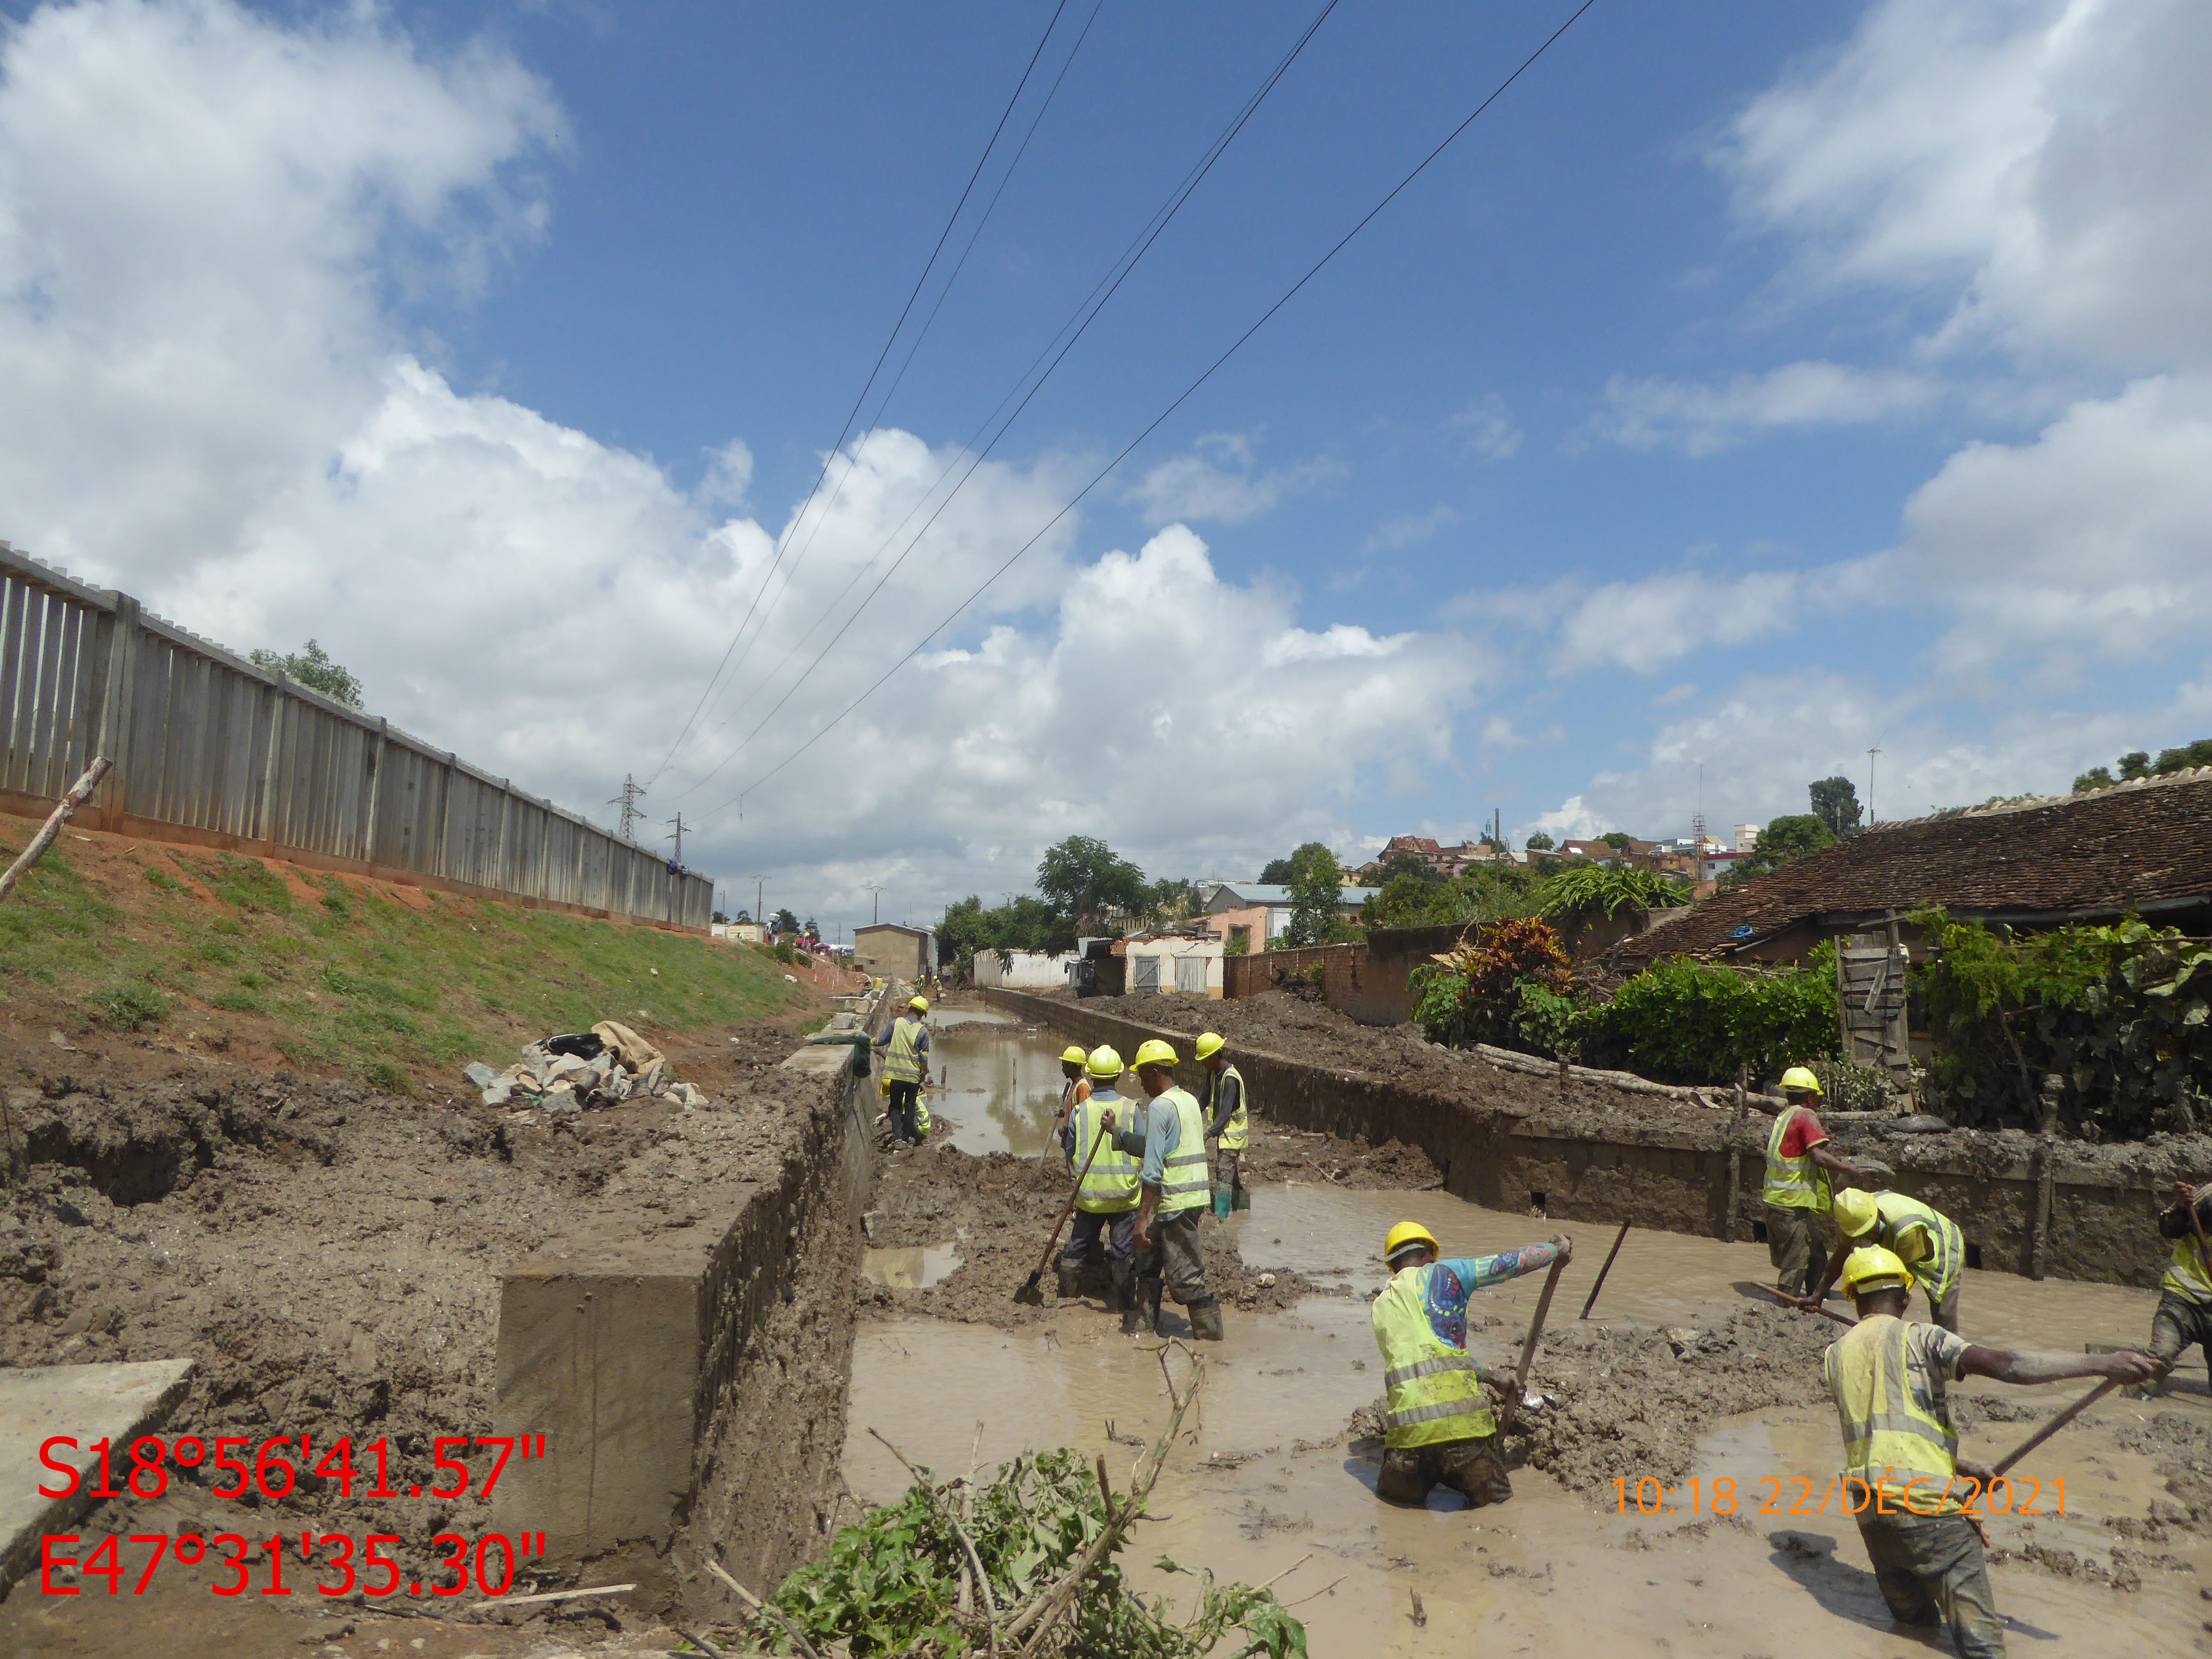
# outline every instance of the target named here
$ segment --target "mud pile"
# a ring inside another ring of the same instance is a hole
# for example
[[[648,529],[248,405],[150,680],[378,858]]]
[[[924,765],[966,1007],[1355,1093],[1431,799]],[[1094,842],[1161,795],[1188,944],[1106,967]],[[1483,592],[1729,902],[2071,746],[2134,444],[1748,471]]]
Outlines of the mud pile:
[[[1422,1190],[1441,1188],[1443,1176],[1425,1153],[1393,1139],[1372,1147],[1363,1135],[1347,1139],[1316,1132],[1271,1127],[1255,1136],[1243,1161],[1243,1178],[1247,1185],[1284,1181],[1300,1181],[1377,1190]]]

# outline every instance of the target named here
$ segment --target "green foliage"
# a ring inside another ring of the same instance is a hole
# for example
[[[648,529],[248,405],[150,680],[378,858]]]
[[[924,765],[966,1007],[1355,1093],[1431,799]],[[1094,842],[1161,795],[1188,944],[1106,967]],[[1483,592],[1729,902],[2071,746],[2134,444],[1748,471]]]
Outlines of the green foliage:
[[[281,655],[270,649],[258,648],[249,653],[249,660],[266,672],[282,674],[356,710],[362,707],[362,684],[358,678],[329,657],[315,640],[311,638],[299,653]]]
[[[2121,756],[2117,762],[2122,781],[2130,781],[2151,775],[2151,758],[2146,751],[2139,750]]]
[[[963,975],[972,975],[975,954],[987,949],[995,952],[1005,965],[1017,951],[1056,955],[1073,949],[1077,937],[1073,920],[1035,898],[1022,895],[1006,905],[985,910],[978,896],[970,896],[950,907],[935,931],[940,967],[957,967]]]
[[[1861,808],[1852,781],[1838,774],[1808,785],[1812,815],[1819,818],[1838,840],[1857,832],[1861,827]]]
[[[1794,859],[1837,845],[1838,837],[1820,817],[1810,815],[1786,815],[1769,822],[1750,856],[1739,860],[1723,883],[1731,888],[1770,872]]]
[[[1617,851],[1626,848],[1632,838],[1625,832],[1616,831],[1605,832],[1598,839]]]
[[[2154,762],[2147,750],[2136,750],[2119,757],[2116,763],[2121,781],[2157,775],[2168,775],[2182,770],[2212,764],[2212,738],[2205,738],[2160,750]],[[2109,769],[2100,765],[2075,777],[2072,791],[2077,794],[2091,789],[2112,787],[2115,781]]]
[[[1840,1058],[1812,1060],[1806,1063],[1822,1085],[1824,1109],[1839,1111],[1877,1110],[1887,1103],[1890,1080],[1888,1073],[1880,1067],[1859,1066]]]
[[[1527,839],[1525,845],[1526,849],[1532,852],[1551,850],[1556,847],[1555,840],[1547,832],[1538,831],[1531,834]]]
[[[2113,787],[2116,781],[2109,769],[2100,765],[2077,775],[2072,784],[2072,793],[2077,794]]]
[[[1293,873],[1293,863],[1290,858],[1277,858],[1269,861],[1264,867],[1257,879],[1258,885],[1287,886]]]
[[[1630,1072],[1660,1081],[1686,1084],[1732,1083],[1746,1066],[1754,1081],[1771,1079],[1789,1066],[1836,1056],[1841,1050],[1832,948],[1825,946],[1796,972],[1748,978],[1734,971],[1679,958],[1661,963],[1628,981],[1608,1002],[1582,1009],[1571,1020],[1568,1037],[1585,1064]]]
[[[1133,915],[1142,913],[1147,897],[1145,874],[1136,865],[1117,855],[1101,840],[1076,835],[1047,849],[1037,867],[1036,886],[1047,904],[1066,917],[1075,932],[1088,931],[1084,924],[1099,921],[1110,908]]]
[[[1224,943],[1223,952],[1224,957],[1241,957],[1250,953],[1250,935],[1248,928],[1232,932]]]
[[[965,1549],[951,1518],[956,1509],[1000,1609],[1018,1607],[1067,1572],[1108,1523],[1103,1502],[1082,1454],[1066,1449],[1018,1457],[988,1482],[962,1492],[959,1483],[915,1485],[896,1503],[868,1509],[857,1522],[840,1528],[820,1559],[792,1573],[773,1601],[820,1649],[841,1641],[856,1659],[893,1654],[957,1655],[985,1651],[988,1638],[981,1619],[957,1613]],[[1196,1607],[1187,1623],[1175,1623],[1168,1598],[1146,1599],[1129,1590],[1115,1549],[1085,1579],[1053,1651],[1085,1659],[1200,1659],[1237,1629],[1244,1636],[1238,1654],[1304,1659],[1304,1631],[1267,1592],[1238,1584],[1220,1587],[1203,1574]],[[1178,1574],[1186,1570],[1164,1559],[1157,1565]]]
[[[86,1009],[100,1022],[118,1031],[131,1031],[158,1023],[170,1012],[168,1000],[160,991],[147,984],[125,982],[100,990],[86,999]]]
[[[1542,878],[1535,894],[1539,913],[1547,917],[1601,915],[1610,919],[1624,908],[1644,910],[1686,905],[1691,896],[1682,885],[1646,871],[1586,862],[1573,866]]]
[[[1432,1042],[1460,1046],[1480,1042],[1533,1052],[1546,1052],[1536,1045],[1559,1033],[1575,992],[1568,957],[1555,930],[1540,918],[1519,916],[1484,927],[1478,938],[1451,953],[1449,961],[1416,968],[1411,980],[1415,1018]]]
[[[787,908],[780,908],[774,913],[769,931],[787,938],[800,932],[800,925],[794,913]]]
[[[1291,856],[1291,878],[1285,883],[1292,907],[1285,941],[1291,947],[1328,943],[1342,896],[1339,860],[1329,848],[1317,842],[1303,844]]]
[[[2042,1079],[2053,1073],[2066,1079],[2061,1121],[2088,1139],[2139,1139],[2159,1130],[2203,1127],[2205,1096],[2212,1091],[2212,948],[2132,919],[2112,927],[2070,927],[2034,935],[2006,937],[1976,922],[1960,924],[1939,909],[1911,917],[1940,951],[1915,972],[1940,1052],[1930,1073],[1937,1110],[1954,1122],[1972,1126],[2039,1124]]]
[[[1421,877],[1393,877],[1385,882],[1381,892],[1362,902],[1361,921],[1367,928],[1454,925],[1498,921],[1534,913],[1537,878],[1522,866],[1473,866],[1458,877],[1445,880],[1426,869]]]

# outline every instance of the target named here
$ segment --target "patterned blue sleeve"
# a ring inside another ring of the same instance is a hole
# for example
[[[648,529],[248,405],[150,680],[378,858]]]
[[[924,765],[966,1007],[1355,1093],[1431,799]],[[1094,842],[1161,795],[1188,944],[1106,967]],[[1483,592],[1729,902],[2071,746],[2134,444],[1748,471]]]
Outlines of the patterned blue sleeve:
[[[1555,1255],[1553,1246],[1546,1243],[1482,1257],[1449,1260],[1441,1263],[1463,1287],[1462,1298],[1477,1290],[1485,1289],[1534,1270],[1548,1268]]]

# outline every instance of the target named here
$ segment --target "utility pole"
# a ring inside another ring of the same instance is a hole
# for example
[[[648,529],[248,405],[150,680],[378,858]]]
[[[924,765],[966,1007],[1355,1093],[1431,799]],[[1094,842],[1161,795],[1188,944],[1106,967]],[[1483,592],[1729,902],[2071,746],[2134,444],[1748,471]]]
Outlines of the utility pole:
[[[682,868],[681,847],[684,827],[680,809],[672,820],[665,821],[672,823],[675,829],[672,837],[663,839],[672,839],[676,845],[672,866],[678,871]]]
[[[1867,822],[1870,828],[1875,821],[1874,807],[1875,799],[1875,757],[1883,751],[1879,745],[1879,741],[1867,750],[1869,761],[1869,785],[1867,805]]]
[[[762,884],[764,880],[763,877],[757,874],[757,900],[753,915],[754,925],[765,927],[764,911]]]
[[[633,775],[626,774],[621,795],[606,804],[618,805],[621,810],[619,832],[623,839],[634,842],[633,826],[644,817],[635,803],[647,793],[645,787],[637,784]]]
[[[1698,771],[1698,805],[1692,821],[1694,851],[1694,882],[1700,885],[1705,878],[1705,847],[1706,821],[1702,808],[1703,766],[1701,762]]]
[[[873,896],[873,909],[872,918],[872,926],[880,924],[880,894],[883,890],[878,886],[868,889]]]

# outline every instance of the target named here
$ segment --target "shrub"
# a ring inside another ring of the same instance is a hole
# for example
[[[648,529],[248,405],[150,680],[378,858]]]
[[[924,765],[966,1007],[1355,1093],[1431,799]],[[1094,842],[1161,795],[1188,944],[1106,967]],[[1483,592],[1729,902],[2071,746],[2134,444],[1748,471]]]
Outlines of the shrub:
[[[88,1010],[102,1023],[118,1030],[131,1031],[160,1022],[168,1012],[167,999],[159,991],[145,984],[124,983],[94,994],[87,1000]]]
[[[1547,917],[1600,914],[1610,919],[1624,908],[1642,910],[1682,906],[1691,898],[1685,887],[1645,871],[1584,862],[1544,878],[1537,890],[1539,913]]]
[[[1770,1080],[1790,1065],[1838,1056],[1841,1048],[1832,947],[1823,947],[1797,972],[1748,978],[1732,970],[1677,958],[1662,963],[1626,983],[1609,1002],[1584,1010],[1571,1022],[1569,1035],[1586,1064],[1624,1069],[1656,1080],[1687,1084],[1731,1083],[1746,1066],[1754,1082]]]
[[[1415,1000],[1413,1017],[1431,1041],[1459,1046],[1481,1042],[1531,1052],[1547,1052],[1543,1044],[1560,1035],[1575,991],[1569,960],[1554,929],[1540,918],[1520,917],[1500,921],[1484,930],[1474,945],[1463,945],[1444,958],[1414,970],[1410,987]]]

